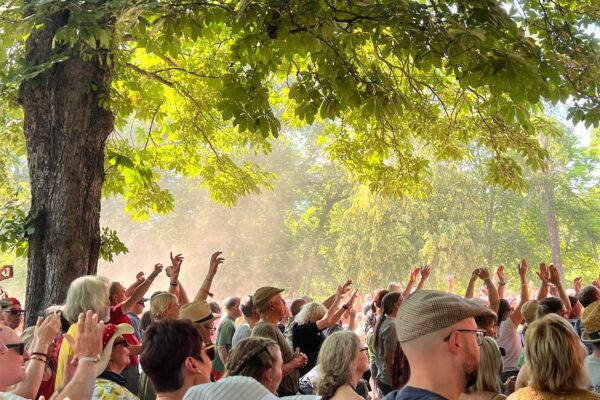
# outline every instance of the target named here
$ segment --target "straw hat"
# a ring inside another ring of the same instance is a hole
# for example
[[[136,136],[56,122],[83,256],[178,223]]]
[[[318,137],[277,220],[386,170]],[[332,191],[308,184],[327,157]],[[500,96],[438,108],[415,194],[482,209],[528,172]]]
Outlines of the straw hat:
[[[585,308],[582,314],[581,320],[583,329],[581,336],[582,341],[585,343],[596,343],[600,342],[600,301],[595,301]]]
[[[100,356],[99,360],[97,364],[97,377],[107,368],[111,355],[115,339],[124,334],[133,334],[134,330],[132,326],[125,323],[117,325],[111,324],[107,324],[105,328],[102,336],[103,350]]]
[[[186,304],[180,308],[180,319],[188,319],[195,323],[200,323],[209,322],[219,318],[221,314],[214,314],[211,309],[209,304],[203,300],[198,300]]]

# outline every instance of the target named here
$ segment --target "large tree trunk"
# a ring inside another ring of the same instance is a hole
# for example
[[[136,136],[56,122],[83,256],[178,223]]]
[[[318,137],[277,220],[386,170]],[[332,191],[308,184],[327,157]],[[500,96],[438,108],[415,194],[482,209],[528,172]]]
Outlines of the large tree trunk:
[[[86,61],[75,55],[66,61],[58,63],[34,78],[22,83],[19,94],[24,112],[24,130],[26,138],[32,196],[30,217],[35,230],[29,239],[28,271],[26,300],[28,313],[26,319],[26,325],[34,324],[38,313],[49,305],[63,303],[70,282],[81,275],[96,273],[100,242],[99,218],[104,171],[103,167],[105,142],[114,125],[114,119],[111,113],[99,105],[99,96],[108,96],[112,75],[109,69],[99,63],[97,56]],[[28,65],[39,65],[48,61],[53,55],[52,40],[56,31],[68,21],[69,16],[66,11],[50,16],[41,29],[34,30],[26,44]]]

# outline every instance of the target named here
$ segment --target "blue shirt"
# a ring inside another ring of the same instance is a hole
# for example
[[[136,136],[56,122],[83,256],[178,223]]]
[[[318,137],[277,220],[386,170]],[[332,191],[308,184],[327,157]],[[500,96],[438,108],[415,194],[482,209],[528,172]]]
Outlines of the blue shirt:
[[[399,390],[394,391],[385,396],[383,400],[447,400],[447,399],[437,394],[423,389],[412,387],[407,386]]]

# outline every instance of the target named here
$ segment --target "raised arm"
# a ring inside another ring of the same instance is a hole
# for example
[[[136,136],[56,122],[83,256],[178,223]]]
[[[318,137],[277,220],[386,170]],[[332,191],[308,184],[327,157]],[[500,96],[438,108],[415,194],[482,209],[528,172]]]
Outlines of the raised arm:
[[[454,292],[455,279],[456,279],[455,275],[453,274],[449,274],[448,277],[448,285],[447,292],[451,294]]]
[[[480,268],[479,278],[483,280],[487,290],[490,307],[490,309],[497,314],[499,309],[499,298],[498,293],[495,287],[491,278],[489,270],[486,268]]]
[[[143,283],[145,279],[144,277],[144,273],[145,272],[141,271],[136,274],[136,280],[127,288],[125,292],[127,296],[132,296],[133,292],[139,285]]]
[[[321,330],[334,326],[337,320],[333,320],[338,312],[338,306],[341,300],[343,293],[343,286],[338,286],[334,299],[330,306],[328,307],[327,311],[321,319],[316,322],[317,328]]]
[[[326,308],[330,309],[338,294],[338,290],[336,288],[336,292],[324,301],[322,303]],[[342,290],[343,289],[341,294],[342,296],[347,293],[350,289],[349,288],[352,284],[352,280],[348,279],[342,286]]]
[[[529,300],[529,296],[528,285],[526,276],[527,268],[527,264],[525,259],[522,259],[521,264],[517,263],[517,268],[520,279],[521,289],[521,294],[520,301],[516,308],[510,317],[514,324],[518,326],[522,321],[523,318],[521,309],[524,303]]]
[[[421,269],[420,267],[416,267],[410,272],[409,279],[409,280],[403,292],[403,298],[407,298],[411,293],[417,278],[419,276]]]
[[[474,270],[473,271],[469,281],[464,297],[468,299],[472,297],[473,299],[475,282],[476,282],[479,276],[480,268],[478,268]]]
[[[172,252],[170,252],[170,256],[171,264],[170,268],[167,268],[166,273],[170,280],[168,292],[174,295],[180,300],[181,286],[180,288],[179,275],[180,271],[184,258],[182,254],[177,254],[174,258]],[[180,301],[180,306],[183,305]]]
[[[560,279],[560,275],[558,269],[554,265],[550,265],[549,267],[550,281],[556,288],[558,292],[560,298],[564,304],[565,309],[567,313],[571,313],[572,309],[569,298],[568,297]]]
[[[216,251],[218,252],[213,253],[210,260],[209,269],[205,278],[199,290],[194,299],[194,301],[202,300],[206,300],[210,293],[210,288],[212,284],[212,281],[218,270],[218,266],[224,262],[224,258],[219,256],[223,253],[220,251]]]
[[[506,284],[506,280],[504,272],[504,266],[500,265],[496,271],[496,275],[498,283],[497,284],[497,291],[499,299],[503,299],[504,297]]]
[[[60,318],[58,314],[52,314],[45,319],[41,317],[38,318],[35,330],[31,351],[31,357],[27,364],[24,379],[18,383],[11,393],[28,399],[34,399],[37,393],[43,378],[47,357],[48,348],[52,342],[57,337],[60,327]]]
[[[420,273],[421,273],[421,277],[419,282],[417,286],[417,290],[420,290],[424,288],[425,284],[429,277],[431,273],[431,267],[428,265],[424,265],[426,266],[422,267]]]
[[[149,289],[153,282],[156,277],[162,272],[163,268],[162,264],[158,263],[157,265],[156,263],[152,272],[145,281],[136,287],[131,296],[128,297],[121,305],[121,310],[123,314],[126,314],[133,309],[133,308],[143,297]]]
[[[340,320],[344,313],[348,311],[348,310],[352,310],[357,297],[357,290],[356,289],[348,299],[334,314],[332,318],[332,321],[330,326],[334,326]]]
[[[582,287],[582,283],[583,279],[582,277],[578,277],[574,278],[574,285],[575,295],[577,295],[580,291]]]

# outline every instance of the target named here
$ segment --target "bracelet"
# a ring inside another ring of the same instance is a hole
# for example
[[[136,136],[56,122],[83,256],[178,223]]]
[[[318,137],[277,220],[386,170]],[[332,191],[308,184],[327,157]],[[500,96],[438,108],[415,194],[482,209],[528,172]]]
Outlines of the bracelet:
[[[38,356],[32,356],[31,355],[30,360],[36,360],[41,362],[45,364],[46,362],[46,360]]]
[[[79,362],[84,362],[97,363],[99,361],[98,357],[80,357],[79,360]]]
[[[499,287],[500,286],[502,286],[506,285],[506,282],[498,282]]]
[[[47,354],[39,352],[33,352],[29,354],[32,356],[41,356],[46,358],[46,359],[48,358]]]
[[[177,282],[173,283],[174,282],[170,282],[170,286],[176,286],[179,284]]]
[[[345,310],[348,310],[350,308],[345,304],[343,306],[342,304],[342,308]]]

